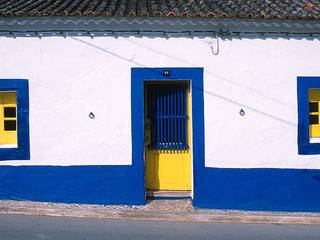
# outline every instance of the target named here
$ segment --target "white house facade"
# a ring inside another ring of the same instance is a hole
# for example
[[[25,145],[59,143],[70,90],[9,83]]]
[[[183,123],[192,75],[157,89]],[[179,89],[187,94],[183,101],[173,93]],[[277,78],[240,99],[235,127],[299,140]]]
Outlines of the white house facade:
[[[208,15],[189,17],[174,12],[176,16],[147,16],[142,14],[118,16],[114,15],[64,16],[57,13],[47,17],[41,6],[41,1],[28,1],[29,8],[15,10],[16,1],[0,2],[0,136],[0,199],[22,199],[51,202],[140,205],[146,203],[146,190],[188,190],[195,207],[228,209],[287,211],[320,211],[320,129],[319,119],[320,87],[320,22],[306,15],[289,19],[259,18],[259,14],[251,18],[215,16],[210,7],[210,1],[196,5],[207,4]],[[304,10],[315,12],[320,6],[306,5]],[[39,9],[31,11],[36,2]],[[153,9],[150,2],[147,9]]]

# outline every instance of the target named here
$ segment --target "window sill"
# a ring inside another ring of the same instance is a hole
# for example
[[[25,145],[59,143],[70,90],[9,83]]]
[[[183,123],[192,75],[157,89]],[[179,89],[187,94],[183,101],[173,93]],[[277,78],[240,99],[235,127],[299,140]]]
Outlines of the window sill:
[[[309,141],[311,143],[320,143],[320,138],[310,138]]]
[[[3,148],[18,148],[17,144],[0,144],[0,149]]]

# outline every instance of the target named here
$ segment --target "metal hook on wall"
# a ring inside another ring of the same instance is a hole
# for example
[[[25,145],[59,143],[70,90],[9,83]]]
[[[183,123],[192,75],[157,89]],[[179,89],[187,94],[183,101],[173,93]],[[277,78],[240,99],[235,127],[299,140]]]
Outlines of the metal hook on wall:
[[[90,120],[91,119],[95,119],[95,117],[94,113],[90,112],[89,115]]]
[[[219,40],[219,35],[220,34],[216,33],[216,37],[215,38],[216,42],[215,46],[216,44],[216,49],[214,49],[213,42],[214,41],[211,41],[209,42],[212,54],[214,55],[218,55],[220,51]]]

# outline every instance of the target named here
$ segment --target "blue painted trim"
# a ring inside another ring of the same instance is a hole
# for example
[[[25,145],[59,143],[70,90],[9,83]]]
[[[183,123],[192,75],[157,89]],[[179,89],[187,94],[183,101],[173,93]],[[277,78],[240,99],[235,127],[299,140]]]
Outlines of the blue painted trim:
[[[0,199],[27,200],[51,202],[98,204],[117,204],[140,205],[145,204],[144,186],[140,180],[141,177],[137,169],[130,166],[18,166],[0,166]],[[194,206],[198,208],[233,209],[240,209],[247,210],[320,212],[320,170],[276,169],[235,169],[201,168],[201,182],[196,187],[196,195],[193,201]]]
[[[292,169],[242,169],[204,168],[201,170],[202,178],[202,184],[197,186],[196,197],[193,202],[194,206],[200,208],[227,209],[235,209],[259,211],[278,211],[301,212],[320,212],[320,170]]]
[[[298,106],[298,154],[310,155],[315,154],[320,154],[320,143],[310,143],[309,140],[309,101],[308,90],[311,88],[320,88],[320,77],[298,77],[297,82]]]
[[[144,187],[144,81],[166,81],[189,80],[192,94],[192,120],[193,134],[192,138],[193,144],[193,166],[194,188],[195,197],[197,194],[197,187],[201,181],[201,168],[204,168],[204,153],[205,149],[204,144],[204,107],[203,84],[203,68],[131,68],[131,99],[132,109],[131,113],[132,125],[132,156],[133,162],[141,175],[143,182],[143,189]],[[163,70],[170,70],[170,76],[163,76]]]
[[[25,200],[48,202],[81,203],[86,204],[116,204],[143,205],[145,202],[145,197],[143,193],[143,184],[139,179],[141,177],[134,167],[130,166],[0,166],[0,199]]]
[[[28,80],[22,79],[0,79],[0,91],[16,91],[17,97],[17,110],[18,116],[17,114],[18,130],[18,148],[0,148],[0,160],[30,160],[30,151],[29,128],[29,93]]]

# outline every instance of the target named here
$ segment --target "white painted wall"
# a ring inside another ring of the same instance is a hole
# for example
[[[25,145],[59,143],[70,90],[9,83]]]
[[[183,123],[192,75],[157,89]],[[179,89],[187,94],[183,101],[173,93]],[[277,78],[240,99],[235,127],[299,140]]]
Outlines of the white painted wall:
[[[211,39],[159,38],[117,38],[107,37],[90,39],[85,37],[69,38],[51,37],[42,39],[32,38],[0,38],[0,78],[29,78],[30,88],[30,117],[31,161],[0,161],[1,165],[131,165],[130,78],[131,67],[205,67],[205,125],[206,167],[237,168],[303,168],[320,169],[320,156],[302,156],[297,154],[297,101],[296,76],[320,75],[320,40],[292,39],[226,39],[220,41],[220,53],[216,56],[212,54],[210,46]],[[87,116],[92,111],[96,117],[93,121]],[[241,107],[247,114],[242,118],[239,113]]]

